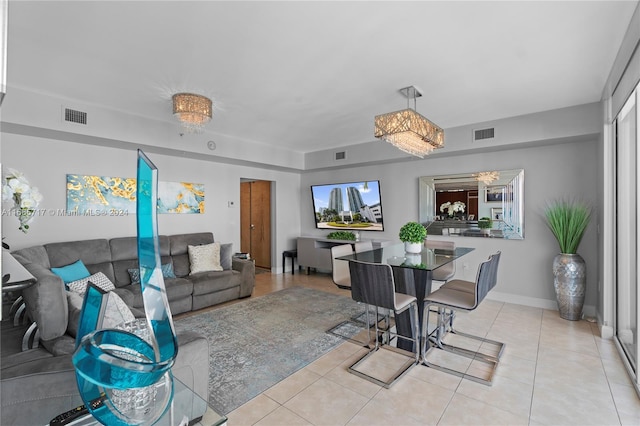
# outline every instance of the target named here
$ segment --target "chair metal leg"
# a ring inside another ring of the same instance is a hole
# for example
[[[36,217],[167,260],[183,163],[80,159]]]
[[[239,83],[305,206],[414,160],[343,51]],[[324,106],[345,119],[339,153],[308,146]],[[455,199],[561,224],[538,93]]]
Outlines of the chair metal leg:
[[[389,328],[389,322],[388,313],[382,318],[377,309],[374,318],[371,311],[372,306],[364,304],[365,310],[361,313],[355,315],[349,319],[341,322],[326,331],[326,332],[365,347],[371,348],[374,339],[371,335],[371,329],[375,326],[377,322],[384,320],[385,322],[384,330],[378,330],[385,333]],[[367,329],[367,341],[362,341],[365,339],[357,339],[353,336],[346,335],[343,331],[345,327],[349,330],[351,330],[355,327],[362,327]],[[383,341],[387,342],[388,338],[384,337]],[[364,320],[360,317],[365,316]]]
[[[422,335],[422,363],[426,366],[464,378],[469,379],[487,385],[492,385],[494,374],[505,347],[504,343],[458,331],[453,328],[453,319],[456,311],[447,312],[444,307],[438,306],[438,324],[433,332],[429,334],[429,315],[431,304],[427,303],[424,307],[424,311],[426,318],[423,322]],[[484,378],[438,365],[427,360],[427,354],[430,348],[439,349],[474,360],[480,361],[490,365],[491,369],[488,378]],[[491,355],[444,343],[442,339],[446,333],[449,333],[472,339],[497,346],[498,350],[496,355]]]
[[[452,334],[476,340],[485,343],[495,345],[498,349],[496,355],[485,354],[485,353],[478,351],[474,351],[467,349],[444,343],[442,343],[442,349],[450,352],[457,353],[463,356],[474,359],[481,359],[491,362],[491,361],[498,362],[501,357],[505,347],[504,343],[457,331],[451,331]]]
[[[18,326],[20,325],[27,324],[27,320],[28,316],[26,309],[26,305],[25,303],[21,301],[21,302],[17,307],[15,311],[14,319],[13,320],[14,326]]]
[[[417,365],[420,361],[421,354],[420,345],[420,326],[418,308],[417,304],[413,305],[410,305],[412,327],[414,339],[413,338],[415,357],[415,362]]]
[[[418,308],[416,302],[408,306],[411,313],[411,318],[413,334],[411,338],[391,332],[389,316],[385,316],[385,330],[382,331],[382,335],[391,337],[392,334],[396,337],[413,341],[414,345],[414,352],[410,352],[388,345],[389,339],[383,337],[383,341],[381,345],[378,337],[380,334],[379,321],[376,321],[375,326],[376,335],[374,347],[347,369],[349,372],[360,377],[384,387],[389,388],[412,368],[420,362],[420,343]],[[379,350],[387,350],[404,356],[408,358],[392,375],[389,379],[383,380],[365,373],[358,369],[366,360]],[[376,307],[376,315],[379,314]]]
[[[377,349],[373,349],[369,351],[352,365],[348,369],[349,372],[355,375],[386,388],[390,388],[394,384],[402,377],[413,367],[418,364],[418,361],[414,360],[414,353],[409,352],[393,347],[386,345],[382,345]],[[358,367],[379,350],[388,350],[402,355],[408,358],[394,373],[388,380],[382,380],[358,370]]]
[[[13,303],[10,309],[9,313],[9,317],[11,318],[15,316],[19,307],[24,304],[23,300],[23,296],[21,294]]]
[[[32,349],[38,348],[39,344],[39,330],[36,322],[33,322],[26,331],[23,337],[22,342],[22,351],[26,351]]]

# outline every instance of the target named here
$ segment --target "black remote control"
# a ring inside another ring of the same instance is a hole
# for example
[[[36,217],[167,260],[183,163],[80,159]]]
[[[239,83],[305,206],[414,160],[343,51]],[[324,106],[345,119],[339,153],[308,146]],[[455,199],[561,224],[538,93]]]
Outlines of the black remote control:
[[[67,424],[78,418],[90,413],[86,405],[82,405],[77,407],[59,415],[52,419],[49,424],[51,426],[62,426]],[[107,396],[103,393],[100,397],[95,399],[91,401],[90,405],[94,410],[100,407],[103,403]]]

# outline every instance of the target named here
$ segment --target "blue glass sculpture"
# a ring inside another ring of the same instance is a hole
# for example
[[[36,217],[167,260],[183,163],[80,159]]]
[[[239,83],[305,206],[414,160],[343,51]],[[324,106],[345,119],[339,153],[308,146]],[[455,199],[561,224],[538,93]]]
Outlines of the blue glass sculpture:
[[[157,227],[157,169],[142,151],[138,150],[137,195],[137,228],[138,254],[142,294],[146,315],[146,322],[134,324],[124,324],[121,329],[102,329],[102,319],[108,296],[100,289],[89,282],[83,304],[76,341],[76,349],[72,359],[75,367],[78,389],[85,404],[96,419],[106,425],[150,425],[156,422],[165,412],[173,395],[173,380],[170,371],[179,350],[168,302],[161,268]]]

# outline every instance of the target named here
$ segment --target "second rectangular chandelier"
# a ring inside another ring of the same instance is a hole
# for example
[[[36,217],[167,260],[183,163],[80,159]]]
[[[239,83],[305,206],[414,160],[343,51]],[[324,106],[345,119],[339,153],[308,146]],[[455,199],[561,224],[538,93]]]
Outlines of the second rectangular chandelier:
[[[379,115],[375,117],[375,137],[382,139],[390,143],[399,149],[405,152],[422,158],[433,150],[444,146],[444,130],[420,114],[416,112],[416,98],[423,95],[415,86],[409,86],[399,90],[407,99],[407,109],[399,111]],[[412,110],[409,106],[410,99],[414,99],[414,107]]]

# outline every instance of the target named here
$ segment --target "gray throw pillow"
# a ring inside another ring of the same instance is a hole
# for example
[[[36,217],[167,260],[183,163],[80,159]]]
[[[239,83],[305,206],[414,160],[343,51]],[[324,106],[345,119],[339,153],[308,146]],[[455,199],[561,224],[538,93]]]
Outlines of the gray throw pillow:
[[[173,268],[173,266],[170,262],[166,264],[161,264],[161,269],[163,278],[176,278]],[[130,277],[130,280],[132,285],[140,283],[140,273],[139,268],[131,268],[127,270]]]
[[[233,244],[231,243],[220,244],[220,263],[224,271],[225,270],[231,270],[232,266]]]

